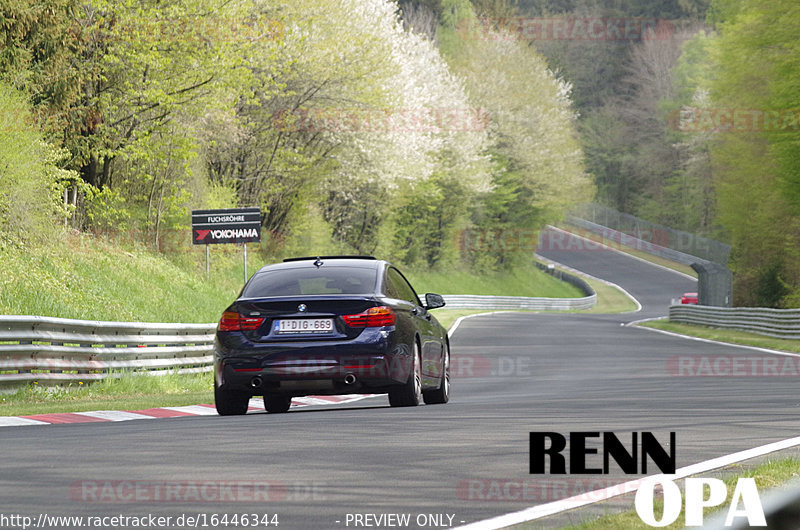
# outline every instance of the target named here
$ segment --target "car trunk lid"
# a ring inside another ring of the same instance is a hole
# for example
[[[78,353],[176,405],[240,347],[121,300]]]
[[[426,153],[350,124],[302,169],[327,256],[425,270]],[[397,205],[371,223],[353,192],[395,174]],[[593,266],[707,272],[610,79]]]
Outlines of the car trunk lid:
[[[250,329],[242,328],[242,332],[248,340],[255,342],[302,341],[315,340],[350,340],[359,336],[364,328],[361,315],[381,305],[379,301],[369,296],[327,296],[245,299],[237,301],[231,309],[252,324]]]

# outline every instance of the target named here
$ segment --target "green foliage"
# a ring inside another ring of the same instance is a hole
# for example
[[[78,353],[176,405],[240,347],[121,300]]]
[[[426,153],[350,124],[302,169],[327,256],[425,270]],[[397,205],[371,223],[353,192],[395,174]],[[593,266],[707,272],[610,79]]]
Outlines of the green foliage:
[[[551,72],[542,56],[524,42],[463,41],[458,26],[477,15],[502,16],[517,13],[514,3],[504,0],[437,0],[413,2],[440,17],[440,47],[449,54],[449,63],[426,35],[404,30],[395,3],[388,0],[301,0],[273,5],[256,0],[93,1],[61,0],[0,2],[0,78],[20,92],[17,103],[30,110],[15,117],[13,142],[0,147],[0,156],[16,157],[0,191],[0,215],[13,224],[33,223],[43,233],[56,221],[133,247],[164,251],[184,242],[191,208],[260,206],[264,238],[259,250],[261,258],[315,247],[381,254],[418,267],[459,262],[458,231],[476,225],[494,229],[533,229],[559,217],[570,203],[590,197],[593,190],[583,170],[568,85]],[[460,259],[483,270],[512,263],[508,256],[490,253]],[[42,211],[40,220],[21,212]],[[56,146],[51,148],[40,142],[42,135]]]
[[[75,51],[78,44],[76,21],[80,4],[77,0],[1,0],[0,5],[0,77],[12,86],[27,93],[38,121],[42,124],[48,140],[55,142],[61,136],[59,132],[65,128],[70,118],[70,107],[80,97],[81,87],[79,71],[82,66],[75,61]]]
[[[531,261],[532,243],[520,245],[512,243],[511,248],[502,243],[494,244],[496,240],[504,241],[508,236],[519,244],[519,234],[535,234],[549,220],[546,215],[531,204],[531,191],[527,186],[525,176],[514,170],[512,162],[506,157],[495,155],[496,170],[493,175],[493,188],[481,197],[479,202],[472,212],[471,220],[476,228],[475,246],[464,243],[466,247],[477,246],[476,250],[467,252],[466,259],[476,271],[484,271],[523,265]]]
[[[75,178],[75,174],[59,169],[58,164],[63,154],[44,141],[41,132],[34,122],[31,109],[23,94],[4,83],[0,83],[0,224],[4,225],[3,238],[14,240],[38,239],[53,234],[52,222],[55,215],[69,215],[69,209],[63,206],[63,201],[60,197],[64,185]]]
[[[666,127],[669,110],[663,107],[664,100],[672,100],[671,89],[684,90],[680,82],[672,83],[669,72],[680,52],[681,43],[698,28],[706,13],[708,0],[640,1],[593,1],[575,0],[551,2],[524,0],[518,3],[522,14],[537,17],[559,17],[567,20],[633,18],[640,17],[670,21],[661,23],[665,32],[655,39],[541,39],[530,42],[546,57],[551,68],[573,86],[572,99],[579,116],[578,124],[585,155],[587,171],[593,175],[597,188],[597,200],[603,204],[659,222],[699,231],[709,230],[712,201],[705,195],[697,201],[703,205],[702,226],[696,225],[697,219],[685,220],[676,205],[699,189],[710,190],[707,182],[694,186],[702,169],[702,146],[681,145]],[[691,190],[683,185],[692,183]]]
[[[210,209],[220,209],[233,208],[237,207],[238,199],[236,191],[232,186],[217,182],[211,182],[207,184],[208,188],[205,194],[206,198],[205,206]]]
[[[582,150],[575,131],[575,114],[569,102],[570,86],[552,73],[541,55],[525,43],[513,40],[465,39],[449,58],[453,68],[466,78],[470,96],[477,106],[485,109],[491,120],[490,129],[491,151],[495,160],[494,190],[484,196],[485,206],[476,209],[475,221],[480,227],[525,229],[532,227],[538,228],[560,217],[569,205],[592,199],[594,188],[584,170]]]
[[[110,231],[125,231],[130,229],[129,221],[131,217],[131,213],[127,208],[125,197],[120,192],[110,188],[105,188],[101,190],[91,187],[89,191],[86,195],[86,205],[87,215],[94,229],[101,232]]]
[[[683,105],[702,103],[706,93],[710,90],[714,72],[714,66],[710,55],[716,33],[704,30],[700,30],[683,43],[681,53],[677,63],[673,69],[673,82],[676,88],[676,98],[662,102],[662,108],[669,113],[678,109]]]
[[[729,234],[734,247],[735,295],[739,303],[750,305],[767,304],[773,306],[796,305],[800,291],[800,235],[798,219],[800,214],[800,139],[796,107],[799,96],[800,65],[796,60],[800,50],[793,27],[800,23],[800,7],[795,2],[781,1],[766,3],[744,0],[736,3],[725,1],[714,4],[724,16],[719,16],[719,37],[713,41],[713,53],[716,69],[711,96],[716,107],[777,113],[785,118],[792,114],[793,120],[779,122],[783,127],[767,127],[764,120],[754,121],[744,130],[729,130],[718,133],[711,146],[719,196],[719,219]]]
[[[435,267],[441,263],[447,263],[449,267],[459,257],[455,246],[457,226],[463,225],[466,215],[463,206],[468,203],[471,194],[463,184],[454,178],[443,176],[434,178],[418,185],[402,194],[394,210],[394,242],[390,255],[395,259],[409,266],[416,267]]]
[[[386,206],[389,193],[378,184],[369,182],[355,182],[348,188],[342,188],[338,186],[331,186],[327,191],[327,196],[323,204],[323,213],[325,220],[332,229],[332,236],[334,240],[361,254],[374,254],[378,243],[378,235],[380,226],[386,215]]]
[[[113,187],[129,205],[131,220],[144,232],[161,229],[162,223],[179,210],[186,215],[189,205],[184,189],[203,190],[201,175],[189,170],[190,160],[196,155],[194,122],[215,107],[229,107],[239,97],[246,97],[253,80],[244,61],[253,48],[278,37],[264,18],[249,7],[210,0],[181,0],[165,5],[159,2],[120,3],[99,1],[87,6],[72,0],[49,0],[44,4],[24,1],[0,10],[6,46],[0,61],[0,74],[28,92],[51,139],[57,138],[70,153],[68,167],[79,170],[84,181],[98,190]],[[101,226],[107,220],[94,209],[91,216],[78,216],[76,226],[83,228],[79,219],[100,219]],[[78,201],[78,208],[91,207],[91,195],[86,202]],[[133,210],[145,213],[139,219]]]
[[[590,113],[580,123],[584,151],[586,155],[587,171],[594,176],[599,201],[621,211],[636,211],[637,192],[644,186],[641,177],[631,170],[634,164],[635,154],[630,147],[630,135],[623,120],[615,110],[609,107]]]

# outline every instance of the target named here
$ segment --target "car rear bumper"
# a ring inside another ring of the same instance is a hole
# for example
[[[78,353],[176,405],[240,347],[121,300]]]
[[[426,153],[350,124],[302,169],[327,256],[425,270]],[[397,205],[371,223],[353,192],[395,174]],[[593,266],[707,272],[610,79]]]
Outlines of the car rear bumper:
[[[364,333],[354,341],[338,341],[251,343],[237,342],[231,347],[226,347],[218,339],[215,350],[215,379],[218,386],[233,390],[246,391],[252,395],[275,394],[298,396],[313,394],[329,395],[359,393],[377,393],[388,392],[391,387],[406,382],[411,369],[411,353],[406,345],[394,341],[393,332],[377,329]]]

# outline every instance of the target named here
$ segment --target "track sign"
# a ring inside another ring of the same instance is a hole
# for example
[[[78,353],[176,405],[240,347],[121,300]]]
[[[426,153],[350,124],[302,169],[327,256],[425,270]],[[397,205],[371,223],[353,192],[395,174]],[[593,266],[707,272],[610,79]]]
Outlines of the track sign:
[[[260,218],[260,208],[219,209],[211,210],[192,210],[192,242],[196,245],[202,245],[226,243],[238,243],[259,242],[261,229]]]

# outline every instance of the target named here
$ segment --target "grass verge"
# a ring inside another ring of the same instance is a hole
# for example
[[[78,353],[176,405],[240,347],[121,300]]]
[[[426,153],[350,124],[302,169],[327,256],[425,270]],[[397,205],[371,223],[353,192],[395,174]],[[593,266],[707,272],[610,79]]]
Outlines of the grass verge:
[[[583,313],[597,313],[602,314],[632,312],[638,309],[637,304],[626,294],[616,287],[591,278],[582,277],[595,291],[597,295],[597,304],[592,308],[588,310],[575,311]]]
[[[728,491],[732,492],[738,478],[754,478],[761,495],[770,489],[776,488],[800,476],[800,459],[794,458],[785,459],[769,460],[753,468],[748,469],[740,465],[729,466],[717,472],[726,484]],[[621,513],[606,515],[594,520],[579,525],[566,527],[570,530],[625,530],[648,529],[652,528],[641,520],[635,510],[631,510]],[[675,529],[684,528],[683,512],[674,523],[662,528]],[[663,513],[663,500],[657,498],[654,502],[654,510],[656,514]],[[706,509],[704,513],[704,520],[708,520],[719,507]],[[533,528],[524,524],[513,527],[518,529]]]
[[[0,416],[15,416],[61,412],[75,412],[97,410],[140,410],[157,407],[191,405],[213,402],[213,382],[211,373],[195,374],[167,374],[158,376],[144,375],[136,375],[127,373],[101,381],[83,382],[79,381],[63,386],[47,386],[34,383],[18,388],[12,393],[0,394]]]
[[[237,247],[213,248],[211,274],[206,278],[204,249],[192,247],[185,252],[166,255],[131,246],[124,248],[104,239],[85,234],[66,233],[60,244],[25,247],[0,248],[0,267],[5,272],[0,278],[0,314],[19,315],[34,315],[96,320],[159,322],[215,322],[225,308],[237,295],[243,283],[241,250]],[[420,293],[503,295],[547,297],[579,297],[583,294],[572,285],[560,281],[536,269],[520,268],[478,276],[466,271],[412,271],[407,275]],[[250,274],[264,265],[266,259],[260,252],[252,252],[249,261]]]
[[[716,328],[698,325],[673,322],[665,320],[655,320],[638,324],[638,325],[682,334],[701,338],[736,344],[792,352],[800,353],[800,341],[787,339],[774,338],[762,335],[737,330]]]
[[[585,295],[575,286],[559,280],[532,266],[515,268],[511,270],[479,275],[465,271],[406,271],[406,276],[421,296],[428,292],[435,292],[441,294],[461,294],[563,298],[577,298]]]
[[[449,330],[458,318],[465,316],[490,312],[490,310],[482,309],[447,309],[446,307],[441,309],[433,310],[431,312],[445,329]]]
[[[205,277],[204,251],[192,249],[169,260],[163,255],[135,248],[124,249],[107,241],[84,234],[66,234],[62,244],[43,245],[30,248],[0,248],[0,267],[4,272],[0,279],[0,314],[47,316],[95,320],[163,322],[215,322],[225,307],[236,297],[243,281],[241,254],[214,249],[210,278]]]

